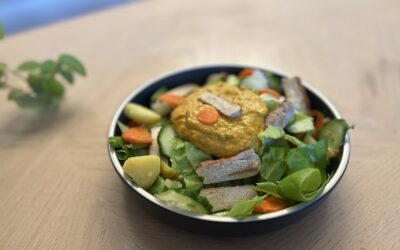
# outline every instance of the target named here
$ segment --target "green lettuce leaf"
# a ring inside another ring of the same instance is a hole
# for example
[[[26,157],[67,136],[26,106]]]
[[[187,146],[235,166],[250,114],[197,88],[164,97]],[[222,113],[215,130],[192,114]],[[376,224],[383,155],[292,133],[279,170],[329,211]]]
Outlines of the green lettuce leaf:
[[[185,150],[186,156],[188,160],[195,169],[199,163],[206,160],[212,160],[212,157],[199,149],[192,144],[188,142],[185,142]]]

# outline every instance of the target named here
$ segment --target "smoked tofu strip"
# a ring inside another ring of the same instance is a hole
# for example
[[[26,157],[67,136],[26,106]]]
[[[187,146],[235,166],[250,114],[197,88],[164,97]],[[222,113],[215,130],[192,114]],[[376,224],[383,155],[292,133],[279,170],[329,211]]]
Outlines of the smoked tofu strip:
[[[203,93],[199,96],[199,100],[200,100],[214,107],[223,114],[229,118],[234,119],[234,118],[238,118],[242,114],[242,110],[240,106],[236,104],[232,103],[221,97],[214,94],[214,93],[208,91]]]
[[[248,200],[253,198],[258,195],[255,190],[253,185],[242,185],[244,186],[224,187],[210,188],[202,189],[199,194],[201,196],[206,198],[213,207],[212,212],[215,212],[231,208],[237,203],[244,200]]]
[[[287,101],[291,102],[296,110],[308,115],[311,113],[310,110],[310,101],[307,94],[305,89],[301,82],[300,78],[298,77],[295,77],[291,78],[284,78],[282,81],[282,87]]]
[[[269,124],[270,125],[274,127],[285,128],[288,123],[295,113],[295,111],[294,107],[291,103],[287,102],[284,102],[269,114],[268,115],[265,121],[266,128]]]
[[[232,157],[215,160],[205,161],[201,162],[196,170],[196,172],[199,176],[203,177],[203,183],[208,184],[245,178],[257,175],[260,171],[261,167],[261,162],[259,156],[255,153],[253,149],[249,149],[242,152],[237,155]]]

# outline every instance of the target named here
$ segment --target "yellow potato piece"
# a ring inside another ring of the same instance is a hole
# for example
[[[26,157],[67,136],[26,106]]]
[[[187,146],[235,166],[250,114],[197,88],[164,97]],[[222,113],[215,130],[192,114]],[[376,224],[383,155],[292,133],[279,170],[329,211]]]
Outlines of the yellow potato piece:
[[[156,180],[160,173],[160,157],[156,155],[147,155],[143,156],[131,157],[124,162],[123,169],[124,173],[131,177],[134,182],[139,186],[146,189],[152,185]]]
[[[161,119],[161,115],[141,105],[132,103],[128,103],[130,104],[127,104],[124,110],[124,114],[130,119],[139,124],[145,125],[149,125],[154,124],[160,121]]]

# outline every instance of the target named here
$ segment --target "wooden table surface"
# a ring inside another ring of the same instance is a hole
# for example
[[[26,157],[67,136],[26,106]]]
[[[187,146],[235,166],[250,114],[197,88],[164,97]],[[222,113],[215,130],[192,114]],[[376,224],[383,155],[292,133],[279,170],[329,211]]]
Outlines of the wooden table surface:
[[[400,249],[400,132],[400,105],[398,101],[400,94],[400,1],[320,1],[316,0],[278,1],[181,1],[146,1],[124,6],[17,35],[0,42],[0,59],[14,66],[28,58],[43,59],[67,52],[77,55],[88,68],[88,77],[81,79],[67,91],[67,96],[59,112],[36,116],[19,110],[14,104],[6,101],[6,92],[0,93],[0,249],[329,249]],[[289,73],[298,75],[310,82],[333,102],[344,117],[357,126],[351,131],[352,153],[348,170],[340,184],[317,210],[283,229],[264,235],[229,239],[193,234],[159,221],[146,211],[132,191],[123,184],[113,169],[106,150],[106,131],[113,113],[124,98],[140,84],[161,74],[181,67],[218,62],[247,63],[280,69]]]

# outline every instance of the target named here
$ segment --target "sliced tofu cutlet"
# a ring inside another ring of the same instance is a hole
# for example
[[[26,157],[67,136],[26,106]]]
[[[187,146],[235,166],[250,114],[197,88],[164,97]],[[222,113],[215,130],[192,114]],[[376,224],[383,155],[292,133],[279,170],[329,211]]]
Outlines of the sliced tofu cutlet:
[[[293,104],[296,110],[308,115],[311,113],[310,108],[310,101],[305,89],[301,82],[300,78],[298,77],[295,77],[291,78],[286,78],[282,79],[282,87],[285,94],[286,100]]]
[[[237,203],[241,201],[250,199],[256,196],[257,194],[255,190],[253,185],[242,185],[244,186],[224,187],[210,188],[206,188],[201,190],[199,195],[205,197],[213,207],[212,211],[215,212],[231,208]]]
[[[269,114],[268,115],[265,121],[266,126],[270,125],[275,127],[284,128],[285,128],[288,123],[295,113],[295,111],[294,107],[291,103],[287,102],[284,102]]]
[[[261,168],[261,161],[258,155],[254,151],[254,149],[248,149],[232,157],[215,160],[205,161],[201,162],[196,170],[196,173],[203,178],[203,183],[206,184],[216,183],[250,177],[258,174]]]
[[[199,100],[210,105],[214,107],[223,114],[229,118],[233,119],[236,118],[240,117],[242,113],[242,110],[240,106],[225,99],[209,91],[206,91],[199,96]]]

